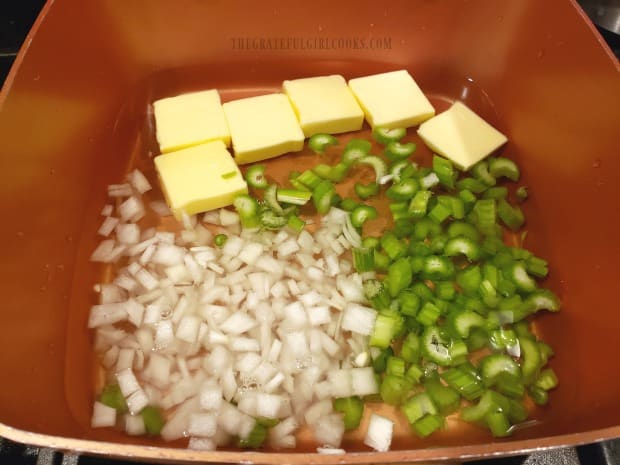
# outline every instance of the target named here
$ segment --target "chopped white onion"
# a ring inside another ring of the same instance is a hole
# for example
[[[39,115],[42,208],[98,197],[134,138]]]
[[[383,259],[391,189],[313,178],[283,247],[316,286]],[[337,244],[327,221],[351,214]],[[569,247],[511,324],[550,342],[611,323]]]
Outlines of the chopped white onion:
[[[211,451],[215,450],[217,446],[216,442],[212,439],[208,438],[202,438],[190,437],[188,444],[188,448],[194,450],[207,451]]]
[[[240,231],[238,213],[224,209],[205,213],[201,221],[220,227],[209,230],[194,217],[182,216],[183,229],[176,233],[149,228],[141,230],[137,221],[145,214],[142,194],[151,187],[144,175],[137,171],[128,174],[128,183],[110,187],[111,196],[122,198],[119,206],[105,209],[100,233],[111,238],[102,241],[90,258],[94,261],[120,264],[112,282],[98,285],[100,303],[90,309],[89,326],[97,329],[96,347],[101,350],[103,366],[116,372],[117,381],[132,413],[137,413],[148,404],[168,410],[162,436],[166,441],[190,436],[190,447],[207,451],[229,443],[232,436],[247,438],[255,424],[254,416],[282,420],[269,430],[269,443],[275,448],[295,447],[295,433],[301,422],[310,425],[318,443],[337,451],[345,429],[341,414],[333,413],[332,398],[378,393],[378,387],[369,360],[367,341],[376,317],[376,311],[366,306],[361,279],[343,253],[362,242],[356,229],[351,225],[349,213],[333,207],[313,233],[306,230],[295,236],[286,231]],[[124,415],[124,429],[130,434],[141,434],[145,428],[140,415]],[[167,206],[159,200],[148,204],[160,217],[171,214]],[[224,233],[229,237],[222,249],[212,245],[213,233]],[[136,329],[117,329],[114,324],[128,320]]]
[[[175,334],[178,339],[182,340],[191,344],[195,343],[197,341],[201,320],[196,316],[191,315],[183,316],[179,323]]]
[[[164,201],[153,201],[149,203],[149,208],[159,216],[162,217],[170,216],[172,214],[171,211],[167,205]]]
[[[141,171],[135,169],[127,175],[127,180],[131,185],[139,194],[143,194],[148,191],[152,189],[152,188],[148,180]]]
[[[103,216],[109,216],[113,214],[114,210],[114,209],[113,205],[109,204],[106,204],[102,209],[100,214]]]
[[[363,443],[380,452],[385,452],[389,450],[391,444],[393,432],[394,422],[389,419],[374,413],[370,417],[367,433]]]
[[[110,216],[106,216],[99,229],[98,230],[98,234],[106,237],[110,235],[118,225],[120,220],[118,218]]]
[[[90,256],[90,260],[96,262],[107,262],[110,255],[114,249],[115,245],[115,241],[111,239],[106,240],[102,240],[97,247]]]
[[[330,383],[331,395],[337,398],[345,397],[349,397],[353,394],[351,374],[350,370],[346,369],[330,370],[327,375]]]
[[[372,367],[365,367],[363,368],[352,368],[350,371],[352,391],[352,394],[358,396],[364,396],[379,393],[379,387],[375,377],[374,371]]]
[[[370,335],[372,332],[376,318],[377,313],[374,309],[353,303],[346,305],[343,314],[342,325],[342,329],[365,335]]]
[[[128,315],[125,306],[121,303],[107,303],[105,304],[95,305],[91,307],[89,316],[88,325],[89,328],[95,328],[100,326],[113,324],[127,319]]]
[[[126,197],[131,196],[133,192],[130,184],[124,183],[122,184],[114,184],[108,186],[108,195],[111,197]]]
[[[222,389],[218,385],[214,384],[208,384],[203,386],[200,392],[200,407],[205,410],[212,410],[217,411],[221,406],[223,398]]]
[[[343,449],[339,448],[327,447],[321,447],[317,448],[317,453],[327,455],[341,455],[346,453],[347,452]]]
[[[245,313],[241,312],[235,312],[227,318],[224,322],[219,325],[220,329],[226,333],[231,334],[238,335],[246,332],[255,327],[257,323],[255,320]]]
[[[330,446],[336,448],[340,446],[344,432],[344,425],[342,417],[340,414],[329,414],[319,419],[313,426],[313,431],[315,439],[318,443],[324,446]]]
[[[198,407],[198,400],[196,396],[187,400],[177,408],[173,414],[168,419],[161,431],[161,435],[163,439],[169,441],[179,439],[185,436],[189,423],[189,418],[191,414],[195,412]]]
[[[116,365],[116,370],[119,371],[129,368],[130,369],[132,368],[135,354],[135,350],[131,348],[121,348],[119,351],[117,360]]]
[[[305,410],[304,415],[305,422],[309,425],[313,425],[317,423],[320,418],[331,413],[333,410],[332,405],[332,401],[328,399],[317,402]]]
[[[116,409],[105,405],[99,402],[95,402],[93,408],[93,414],[91,418],[91,427],[110,427],[115,425],[116,421]]]
[[[147,406],[149,402],[149,400],[145,393],[141,388],[130,395],[126,400],[127,406],[130,413],[134,415],[137,414]]]
[[[213,413],[192,413],[189,418],[189,422],[188,433],[193,436],[210,437],[215,434],[217,426],[217,415]]]
[[[130,221],[135,222],[140,220],[145,214],[145,210],[141,200],[134,196],[131,196],[120,205],[118,209],[120,216],[123,221]]]
[[[129,435],[138,436],[145,434],[146,430],[143,418],[139,415],[126,414],[124,417],[124,429]]]
[[[235,225],[239,223],[239,217],[238,213],[227,209],[219,209],[219,224],[225,227]]]

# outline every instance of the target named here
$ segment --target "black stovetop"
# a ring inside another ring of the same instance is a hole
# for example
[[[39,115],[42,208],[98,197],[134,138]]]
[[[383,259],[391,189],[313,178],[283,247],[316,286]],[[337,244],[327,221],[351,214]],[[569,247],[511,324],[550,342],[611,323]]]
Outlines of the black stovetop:
[[[529,455],[469,462],[474,465],[620,465],[620,439],[601,443],[536,452]],[[3,82],[27,33],[44,3],[44,0],[0,0],[0,83]],[[49,449],[32,447],[15,443],[0,437],[0,465],[128,465],[137,463],[63,453]],[[599,30],[616,55],[620,57],[620,36],[603,29]]]

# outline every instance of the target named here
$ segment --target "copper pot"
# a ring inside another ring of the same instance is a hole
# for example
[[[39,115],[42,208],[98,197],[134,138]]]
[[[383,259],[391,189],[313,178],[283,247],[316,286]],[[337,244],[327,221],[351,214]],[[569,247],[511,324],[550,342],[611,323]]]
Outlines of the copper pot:
[[[620,66],[573,0],[515,0],[511,1],[453,0],[304,2],[269,1],[163,0],[105,1],[56,0],[46,5],[24,45],[0,96],[1,181],[0,200],[5,220],[0,232],[2,305],[0,435],[31,444],[146,460],[281,463],[341,463],[458,460],[594,441],[620,436],[620,378],[617,374],[620,325],[617,288],[620,247],[618,243],[620,184]],[[148,439],[130,439],[115,431],[90,429],[89,420],[93,398],[91,334],[85,330],[88,308],[95,298],[90,286],[100,278],[101,269],[89,263],[107,184],[117,182],[130,167],[144,162],[154,153],[148,104],[155,99],[194,89],[218,87],[226,99],[274,90],[285,79],[337,73],[347,78],[406,67],[436,102],[463,99],[511,139],[504,153],[518,160],[532,195],[525,208],[529,221],[527,246],[553,264],[548,284],[561,296],[565,307],[560,314],[540,317],[537,330],[558,350],[552,364],[562,382],[547,407],[535,412],[536,423],[505,440],[494,440],[474,427],[458,425],[423,442],[401,429],[389,453],[370,453],[356,436],[346,441],[347,456],[315,456],[313,442],[303,439],[295,452],[196,452]]]

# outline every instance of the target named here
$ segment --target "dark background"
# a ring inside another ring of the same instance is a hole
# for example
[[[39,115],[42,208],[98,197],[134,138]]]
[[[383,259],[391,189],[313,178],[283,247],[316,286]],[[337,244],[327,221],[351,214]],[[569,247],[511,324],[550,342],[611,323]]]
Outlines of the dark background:
[[[558,464],[567,465],[620,465],[620,439],[599,444],[539,452],[525,456],[474,462],[469,462],[473,465],[552,465]],[[45,2],[44,0],[0,0],[0,84],[5,79],[24,39]],[[129,462],[115,461],[64,454],[47,449],[22,446],[0,438],[0,464],[17,465],[129,465]],[[616,55],[620,57],[620,36],[607,29],[599,27],[599,31]],[[596,22],[596,13],[602,11],[589,0],[581,0],[582,4],[588,4],[586,10]],[[603,3],[609,4],[609,0],[599,0]],[[615,1],[620,4],[620,0],[610,0],[613,5]]]

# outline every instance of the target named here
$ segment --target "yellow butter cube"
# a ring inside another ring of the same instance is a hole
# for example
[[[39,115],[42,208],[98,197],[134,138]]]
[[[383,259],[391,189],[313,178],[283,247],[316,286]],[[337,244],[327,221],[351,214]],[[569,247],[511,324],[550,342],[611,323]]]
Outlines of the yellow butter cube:
[[[364,114],[347,85],[345,79],[339,75],[325,76],[283,81],[283,89],[290,99],[302,129],[306,138],[318,133],[333,134],[360,130],[363,124]]]
[[[302,151],[304,142],[304,135],[299,125],[293,109],[287,96],[279,93],[241,99],[224,103],[223,106],[230,130],[235,159],[240,164],[249,163],[278,156],[288,152]]]
[[[217,90],[202,91],[184,94],[159,100],[153,103],[156,128],[156,136],[162,153],[169,152],[215,140],[222,140],[226,146],[230,146],[230,134]]]
[[[456,102],[446,111],[434,117],[422,124],[418,130],[418,134],[429,148],[435,152],[451,160],[462,169],[466,170],[503,145],[507,140],[506,136],[502,134],[462,103]]]
[[[201,212],[223,207],[231,204],[237,194],[247,193],[247,185],[238,167],[222,141],[215,141],[158,156],[154,160],[155,164],[167,202],[177,219],[182,218],[182,212],[191,215]]]
[[[350,88],[364,111],[367,120],[371,127],[380,127],[391,128],[415,126],[436,114],[434,108],[408,72],[403,70],[384,73],[349,80]]]

